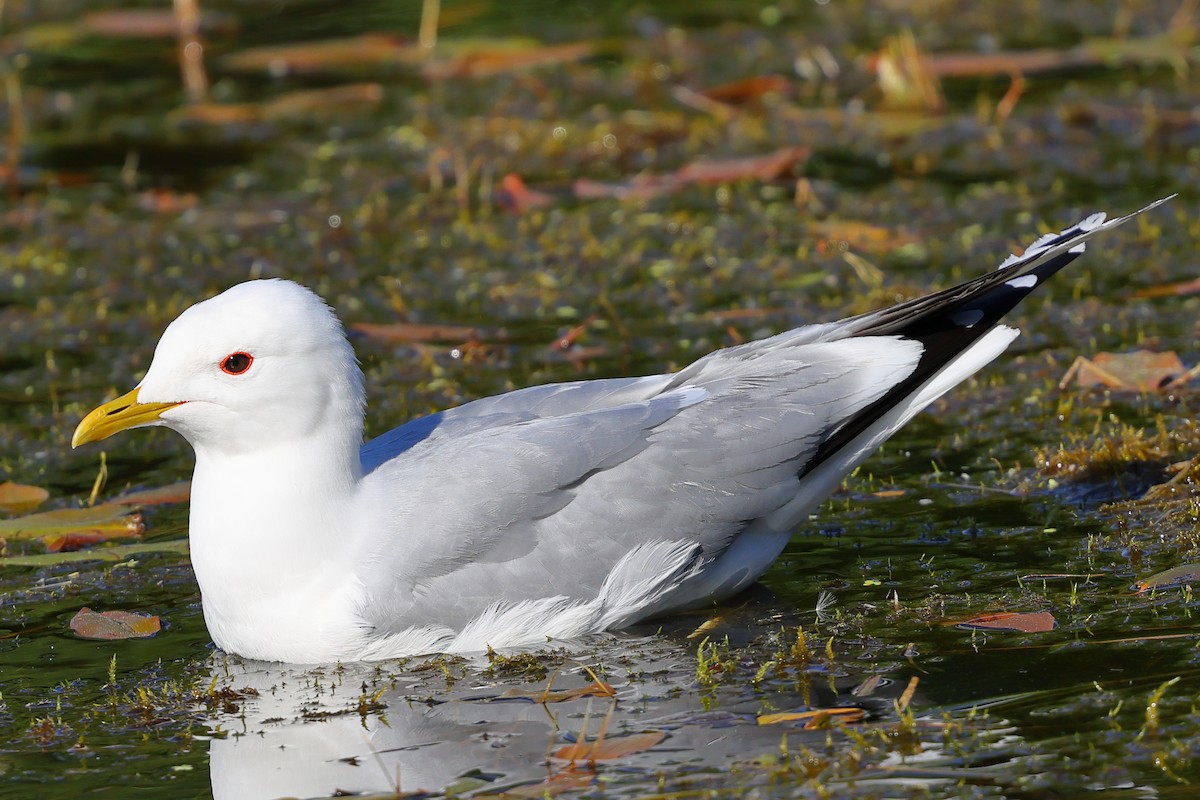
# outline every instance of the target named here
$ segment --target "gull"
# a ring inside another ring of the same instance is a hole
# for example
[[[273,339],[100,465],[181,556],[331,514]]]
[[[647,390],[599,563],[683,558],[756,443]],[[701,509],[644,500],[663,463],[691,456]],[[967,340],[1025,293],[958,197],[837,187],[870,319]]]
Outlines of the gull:
[[[365,396],[362,374],[338,317],[314,292],[280,278],[248,281],[190,307],[165,329],[143,380],[132,391],[91,411],[74,431],[73,447],[140,426],[167,426],[182,435],[196,452],[189,525],[191,557],[209,633],[218,648],[245,658],[300,663],[379,660],[429,653],[525,647],[578,637],[717,602],[746,588],[773,563],[795,530],[849,473],[918,412],[998,356],[1019,333],[997,322],[1040,284],[1084,252],[1084,242],[1164,201],[1110,222],[1100,213],[1037,241],[990,273],[953,288],[841,321],[803,326],[771,337],[715,351],[675,373],[542,385],[485,398],[408,422],[363,444]]]

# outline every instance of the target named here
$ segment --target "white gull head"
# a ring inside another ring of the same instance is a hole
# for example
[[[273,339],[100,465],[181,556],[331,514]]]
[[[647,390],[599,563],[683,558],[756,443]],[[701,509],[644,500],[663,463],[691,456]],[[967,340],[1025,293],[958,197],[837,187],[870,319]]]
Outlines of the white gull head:
[[[268,448],[297,439],[308,438],[332,426],[350,438],[360,438],[364,400],[361,374],[337,316],[315,293],[295,283],[282,280],[259,280],[241,284],[189,308],[167,327],[157,347],[151,367],[139,387],[138,403],[179,404],[161,414],[161,423],[179,432],[199,451],[235,453]]]

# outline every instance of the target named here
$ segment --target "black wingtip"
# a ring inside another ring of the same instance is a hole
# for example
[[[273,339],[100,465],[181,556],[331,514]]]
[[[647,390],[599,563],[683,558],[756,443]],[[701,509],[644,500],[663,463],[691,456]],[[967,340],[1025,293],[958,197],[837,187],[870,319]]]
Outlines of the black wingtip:
[[[1030,245],[1022,255],[1009,257],[996,271],[956,287],[847,321],[845,336],[901,336],[922,342],[924,352],[912,374],[845,423],[822,443],[801,474],[810,472],[873,425],[891,409],[918,390],[957,357],[976,343],[1029,294],[1060,270],[1083,254],[1085,241],[1095,234],[1116,226],[1171,199],[1171,195],[1129,215],[1106,222],[1104,214],[1094,214],[1058,233],[1045,236]]]

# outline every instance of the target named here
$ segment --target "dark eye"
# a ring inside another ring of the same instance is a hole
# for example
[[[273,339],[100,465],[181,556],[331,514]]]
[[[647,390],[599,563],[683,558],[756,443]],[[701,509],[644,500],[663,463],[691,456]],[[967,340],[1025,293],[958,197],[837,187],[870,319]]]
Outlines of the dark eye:
[[[249,369],[253,362],[253,356],[247,353],[238,351],[229,355],[221,362],[220,367],[225,373],[233,375],[239,375],[244,373]]]

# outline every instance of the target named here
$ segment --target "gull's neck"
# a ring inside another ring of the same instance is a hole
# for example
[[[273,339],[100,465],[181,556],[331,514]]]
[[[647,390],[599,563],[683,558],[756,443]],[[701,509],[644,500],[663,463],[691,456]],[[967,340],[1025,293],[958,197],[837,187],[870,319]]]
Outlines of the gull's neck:
[[[358,633],[355,614],[359,588],[353,574],[358,534],[348,524],[360,473],[361,418],[353,414],[340,425],[324,425],[314,432],[270,447],[232,453],[197,445],[191,504],[190,539],[193,566],[201,589],[206,622],[217,645],[249,657],[295,661],[330,660],[347,656],[344,650]]]

